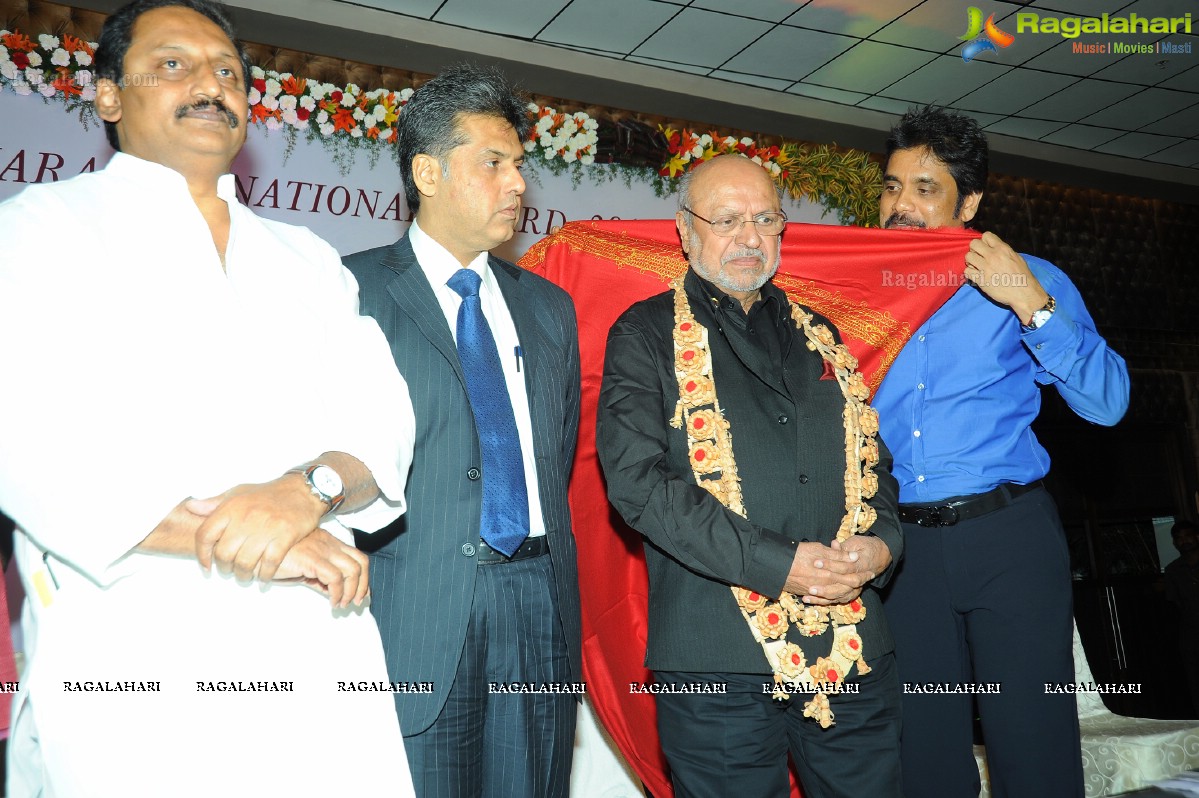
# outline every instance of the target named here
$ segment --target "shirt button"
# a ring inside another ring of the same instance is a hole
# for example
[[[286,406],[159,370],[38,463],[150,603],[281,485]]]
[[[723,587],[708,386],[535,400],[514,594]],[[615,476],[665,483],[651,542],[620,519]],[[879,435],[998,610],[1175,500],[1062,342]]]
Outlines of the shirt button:
[[[918,341],[920,342],[924,342],[925,340],[925,335],[921,335],[918,337]]]
[[[914,437],[919,438],[921,435],[921,431],[916,429],[913,433]]]
[[[924,390],[925,388],[925,384],[923,383],[919,383],[917,387],[918,387],[918,390]]]
[[[789,419],[786,415],[780,415],[777,420],[780,425],[784,425],[788,423]]]
[[[1035,347],[1038,351],[1039,350],[1043,349],[1043,344],[1041,343],[1039,343],[1035,345]]]
[[[919,482],[923,482],[926,480],[925,479],[924,475],[918,475],[917,477],[917,481]]]
[[[469,480],[474,481],[478,480],[480,478],[481,474],[480,470],[476,467],[471,467],[467,472],[467,476]]]
[[[804,474],[799,474],[798,480],[801,484],[805,484],[809,481],[809,477]]]
[[[475,555],[476,550],[474,545],[470,543],[466,543],[462,545],[461,550],[462,554],[467,557],[471,557]]]

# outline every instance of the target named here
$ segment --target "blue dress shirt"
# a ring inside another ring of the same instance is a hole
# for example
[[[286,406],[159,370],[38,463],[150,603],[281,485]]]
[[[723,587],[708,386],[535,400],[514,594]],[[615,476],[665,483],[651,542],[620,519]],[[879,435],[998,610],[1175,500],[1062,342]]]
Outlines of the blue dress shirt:
[[[1030,428],[1040,409],[1040,385],[1053,385],[1075,413],[1093,423],[1109,426],[1120,420],[1129,405],[1129,378],[1124,360],[1100,337],[1077,289],[1060,269],[1045,260],[1024,255],[1031,272],[1056,302],[1055,313],[1039,330],[1024,332],[1015,313],[989,299],[976,287],[965,284],[913,335],[891,367],[871,404],[879,411],[881,432],[894,457],[893,473],[900,483],[900,502],[936,502],[945,498],[986,492],[1005,482],[1026,484],[1046,476],[1050,459]]]

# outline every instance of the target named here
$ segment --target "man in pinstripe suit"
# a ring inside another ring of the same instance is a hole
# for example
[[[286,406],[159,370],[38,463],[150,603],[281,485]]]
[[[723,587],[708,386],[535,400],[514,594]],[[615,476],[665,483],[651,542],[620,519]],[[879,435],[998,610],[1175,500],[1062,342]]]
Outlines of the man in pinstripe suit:
[[[363,313],[374,316],[389,339],[396,364],[409,381],[417,422],[416,452],[407,490],[409,512],[393,528],[360,541],[371,553],[372,609],[380,628],[418,796],[556,796],[567,795],[577,704],[570,687],[581,680],[579,607],[576,554],[566,497],[578,425],[580,381],[575,311],[567,294],[547,281],[487,253],[512,236],[525,186],[520,171],[529,124],[523,102],[498,72],[459,65],[428,82],[415,93],[399,119],[398,142],[406,199],[417,217],[406,235],[393,245],[349,256],[344,262],[359,280]],[[527,508],[527,529],[521,528],[510,557],[491,536],[497,527],[495,428],[477,393],[481,370],[474,365],[486,348],[499,358],[491,376],[510,402],[516,440],[499,447],[514,457],[510,484],[523,485],[500,497],[502,505]],[[472,306],[480,308],[490,334],[480,347],[464,324]],[[461,281],[472,282],[478,295],[462,291]]]

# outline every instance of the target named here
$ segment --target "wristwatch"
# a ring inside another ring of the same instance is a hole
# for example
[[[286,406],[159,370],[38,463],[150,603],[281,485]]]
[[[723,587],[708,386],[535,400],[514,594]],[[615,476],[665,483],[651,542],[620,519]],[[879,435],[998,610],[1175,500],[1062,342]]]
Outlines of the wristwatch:
[[[1029,324],[1021,324],[1022,329],[1026,332],[1031,332],[1036,330],[1043,326],[1051,317],[1056,309],[1056,300],[1051,294],[1043,307],[1033,312]]]
[[[345,498],[343,481],[339,475],[332,467],[322,464],[313,464],[292,469],[288,473],[297,473],[303,475],[312,494],[319,499],[329,505],[329,513],[334,512],[341,505]]]

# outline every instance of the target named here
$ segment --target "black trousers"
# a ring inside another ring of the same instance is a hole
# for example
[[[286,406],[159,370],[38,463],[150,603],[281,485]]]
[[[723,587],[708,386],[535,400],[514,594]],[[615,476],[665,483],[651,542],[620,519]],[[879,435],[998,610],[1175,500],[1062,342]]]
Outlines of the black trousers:
[[[459,666],[444,709],[428,730],[404,739],[417,797],[422,798],[555,798],[568,795],[578,696],[567,693],[496,692],[505,685],[566,683],[570,677],[567,649],[559,618],[555,580],[549,555],[504,563],[480,565],[476,579],[474,603]]]
[[[1044,489],[1024,494],[1007,507],[949,527],[927,528],[904,523],[905,556],[882,599],[895,640],[900,679],[904,684],[902,754],[906,798],[976,798],[981,784],[972,752],[973,697],[978,699],[993,798],[1068,798],[1084,796],[1077,710],[1073,695],[1046,693],[1045,683],[1074,683],[1072,594],[1068,550],[1054,501]],[[932,693],[928,685],[999,683],[999,694]]]
[[[807,696],[795,695],[785,701],[774,700],[762,687],[773,684],[771,674],[752,674],[655,672],[658,684],[727,684],[727,694],[663,694],[656,697],[660,742],[671,768],[675,798],[786,798],[789,794],[788,751],[799,773],[805,798],[899,798],[899,688],[893,655],[888,653],[869,663],[873,672],[849,681],[860,686],[859,694],[829,695],[836,723],[826,730],[802,715]]]

